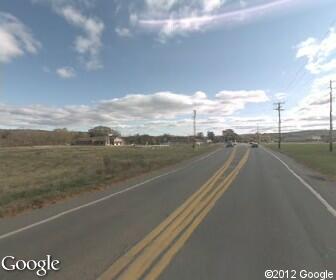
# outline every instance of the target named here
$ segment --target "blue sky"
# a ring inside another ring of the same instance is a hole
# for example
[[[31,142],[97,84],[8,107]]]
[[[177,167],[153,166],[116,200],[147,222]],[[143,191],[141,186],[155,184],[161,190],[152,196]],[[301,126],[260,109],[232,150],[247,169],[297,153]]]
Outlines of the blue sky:
[[[165,132],[186,135],[191,133],[191,113],[194,108],[198,111],[199,131],[213,130],[218,134],[222,129],[233,128],[241,133],[255,131],[257,125],[264,131],[273,131],[276,126],[276,118],[272,104],[280,98],[286,101],[285,129],[290,130],[327,127],[326,102],[315,102],[324,99],[328,91],[328,79],[334,79],[336,44],[336,34],[331,23],[336,19],[335,13],[336,3],[331,0],[268,0],[239,1],[235,0],[153,0],[133,1],[117,0],[111,1],[67,0],[2,0],[0,6],[0,55],[1,71],[0,106],[0,128],[28,128],[51,129],[62,127],[79,130],[85,130],[95,125],[106,125],[119,129],[123,134],[144,133],[160,134]]]

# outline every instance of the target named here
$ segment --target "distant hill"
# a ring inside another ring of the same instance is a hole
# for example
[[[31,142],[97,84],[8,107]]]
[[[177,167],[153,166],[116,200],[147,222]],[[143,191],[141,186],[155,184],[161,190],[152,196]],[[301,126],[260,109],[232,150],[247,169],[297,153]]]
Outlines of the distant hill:
[[[298,131],[292,132],[282,133],[282,140],[285,142],[305,142],[318,141],[325,142],[329,141],[329,130],[306,130],[304,131]],[[263,141],[277,141],[278,137],[278,133],[264,133],[259,136],[261,137]],[[244,134],[240,135],[243,139],[254,139],[256,138],[256,134]],[[336,140],[336,131],[334,131],[334,140]]]
[[[329,130],[309,130],[305,131],[302,131],[286,133],[284,135],[284,141],[292,142],[299,141],[318,141],[316,140],[327,141],[329,138]]]

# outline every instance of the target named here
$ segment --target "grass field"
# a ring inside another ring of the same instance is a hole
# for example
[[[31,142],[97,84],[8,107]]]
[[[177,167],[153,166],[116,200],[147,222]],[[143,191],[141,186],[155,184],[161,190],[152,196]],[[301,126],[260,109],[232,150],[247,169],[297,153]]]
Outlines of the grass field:
[[[282,144],[281,152],[293,158],[297,161],[323,174],[332,179],[336,179],[336,150],[332,153],[329,152],[329,144],[288,144],[284,143],[286,144]],[[277,144],[266,145],[268,147],[278,151]]]
[[[39,208],[46,204],[83,191],[88,191],[101,188],[111,183],[123,180],[161,168],[218,148],[216,145],[204,146],[194,151],[190,145],[178,145],[169,147],[151,149],[151,148],[117,147],[89,147],[85,146],[19,148],[0,148],[0,216],[17,213],[28,208]]]

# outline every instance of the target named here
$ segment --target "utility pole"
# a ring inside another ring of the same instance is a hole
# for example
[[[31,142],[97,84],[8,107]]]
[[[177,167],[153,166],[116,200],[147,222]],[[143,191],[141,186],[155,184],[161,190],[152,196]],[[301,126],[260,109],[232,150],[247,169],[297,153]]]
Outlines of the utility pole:
[[[193,142],[193,147],[195,150],[196,146],[196,110],[193,110],[193,132],[194,136],[193,139],[194,137]]]
[[[281,137],[282,139],[281,130],[281,111],[284,111],[283,107],[282,109],[283,102],[277,102],[276,104],[275,102],[276,108],[274,110],[278,111],[278,149],[281,149]]]
[[[257,124],[257,143],[260,144],[260,137],[259,128],[259,124]]]
[[[333,152],[333,112],[332,114],[333,108],[333,82],[334,81],[330,80],[330,122],[329,143],[329,148],[330,152]]]

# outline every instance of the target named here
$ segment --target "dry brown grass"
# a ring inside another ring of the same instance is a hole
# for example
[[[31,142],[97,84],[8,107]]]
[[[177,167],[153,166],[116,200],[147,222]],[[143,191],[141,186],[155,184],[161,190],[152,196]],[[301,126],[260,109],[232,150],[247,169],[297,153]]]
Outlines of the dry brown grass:
[[[191,157],[213,150],[217,146],[205,146],[194,152],[190,145],[178,145],[169,147],[152,149],[148,148],[120,147],[87,147],[71,146],[67,147],[5,148],[0,148],[0,216],[19,212],[29,208],[43,207],[43,205],[83,191],[89,191],[103,187],[111,183],[126,179],[170,165]]]

